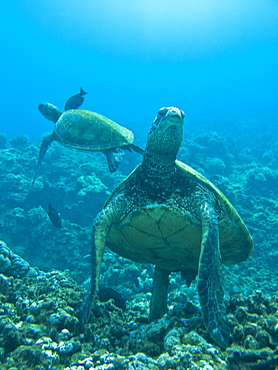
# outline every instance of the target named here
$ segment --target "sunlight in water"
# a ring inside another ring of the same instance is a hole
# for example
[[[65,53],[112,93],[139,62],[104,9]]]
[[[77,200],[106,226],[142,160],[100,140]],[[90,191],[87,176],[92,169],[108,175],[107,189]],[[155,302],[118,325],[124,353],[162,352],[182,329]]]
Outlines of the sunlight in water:
[[[40,27],[47,29],[50,34],[54,32],[56,36],[68,42],[73,42],[87,49],[94,48],[100,49],[104,52],[110,52],[116,54],[129,54],[137,57],[144,56],[164,57],[168,55],[179,57],[199,55],[221,51],[223,53],[232,50],[234,46],[242,48],[253,43],[260,44],[277,36],[276,26],[278,4],[273,0],[266,0],[262,2],[258,0],[177,0],[168,1],[164,0],[106,0],[52,1],[45,2],[38,13],[34,13],[36,8],[30,6],[35,0],[30,0],[25,6],[29,17],[37,18]]]

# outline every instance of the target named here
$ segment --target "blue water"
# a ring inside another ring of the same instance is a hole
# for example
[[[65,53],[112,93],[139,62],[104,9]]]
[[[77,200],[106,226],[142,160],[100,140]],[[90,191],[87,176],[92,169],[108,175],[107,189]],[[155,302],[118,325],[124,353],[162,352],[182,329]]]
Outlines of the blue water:
[[[88,92],[83,107],[105,115],[119,123],[133,129],[138,137],[146,135],[151,122],[161,106],[177,106],[187,112],[186,126],[188,130],[203,129],[230,130],[236,134],[242,121],[254,125],[266,122],[274,127],[277,123],[278,79],[278,2],[274,0],[185,0],[132,0],[36,0],[12,1],[4,0],[1,4],[2,19],[0,24],[1,38],[1,109],[0,132],[8,134],[8,140],[17,135],[28,134],[32,142],[39,143],[43,134],[52,131],[53,125],[38,113],[37,106],[40,102],[50,102],[63,109],[66,99],[78,92],[81,85]]]

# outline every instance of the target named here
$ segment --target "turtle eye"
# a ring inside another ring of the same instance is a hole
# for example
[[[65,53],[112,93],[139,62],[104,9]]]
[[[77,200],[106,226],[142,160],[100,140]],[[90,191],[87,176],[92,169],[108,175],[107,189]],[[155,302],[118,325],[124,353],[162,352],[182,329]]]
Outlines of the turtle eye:
[[[158,112],[158,116],[160,116],[165,115],[165,114],[167,111],[168,110],[167,107],[164,107],[160,108]]]

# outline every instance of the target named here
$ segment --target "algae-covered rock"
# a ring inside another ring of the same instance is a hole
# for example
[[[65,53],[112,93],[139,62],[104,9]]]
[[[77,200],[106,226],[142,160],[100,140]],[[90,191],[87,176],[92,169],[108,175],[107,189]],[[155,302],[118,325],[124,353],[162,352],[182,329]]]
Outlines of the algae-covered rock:
[[[278,171],[275,170],[268,167],[261,167],[255,166],[255,167],[249,170],[246,175],[247,186],[251,188],[254,193],[263,194],[267,191],[272,191],[275,195],[278,191],[277,183],[278,177]]]
[[[222,137],[214,131],[208,131],[204,133],[190,136],[184,140],[184,145],[180,148],[179,158],[184,162],[203,174],[209,178],[213,175],[226,175],[230,173],[235,163],[241,161],[237,147],[233,138],[229,137]]]
[[[97,194],[103,192],[107,192],[107,188],[101,181],[101,180],[94,175],[89,175],[91,176],[80,176],[77,180],[77,182],[81,184],[82,188],[79,190],[78,194],[79,196],[83,196]]]
[[[30,266],[28,262],[18,255],[13,253],[7,245],[2,241],[0,241],[0,273],[4,274],[7,276],[21,277],[26,276],[36,276],[39,274],[39,270]]]
[[[226,166],[223,160],[217,157],[212,157],[214,158],[207,158],[206,163],[206,167],[205,167],[209,173],[214,173],[220,175],[224,174],[226,171]]]

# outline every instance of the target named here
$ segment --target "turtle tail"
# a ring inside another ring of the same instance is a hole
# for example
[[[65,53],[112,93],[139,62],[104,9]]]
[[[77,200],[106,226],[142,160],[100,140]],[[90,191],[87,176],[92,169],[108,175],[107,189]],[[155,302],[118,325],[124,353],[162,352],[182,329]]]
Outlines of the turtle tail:
[[[53,134],[49,134],[51,135],[46,136],[43,140],[41,144],[39,152],[39,156],[37,166],[36,172],[31,184],[31,186],[34,184],[38,174],[39,170],[41,166],[42,160],[44,157],[51,143],[54,139],[53,138]]]
[[[153,283],[153,289],[151,302],[150,306],[150,310],[149,321],[151,322],[162,317],[167,311],[167,291],[169,283],[169,276],[170,272],[155,265],[155,271]]]

